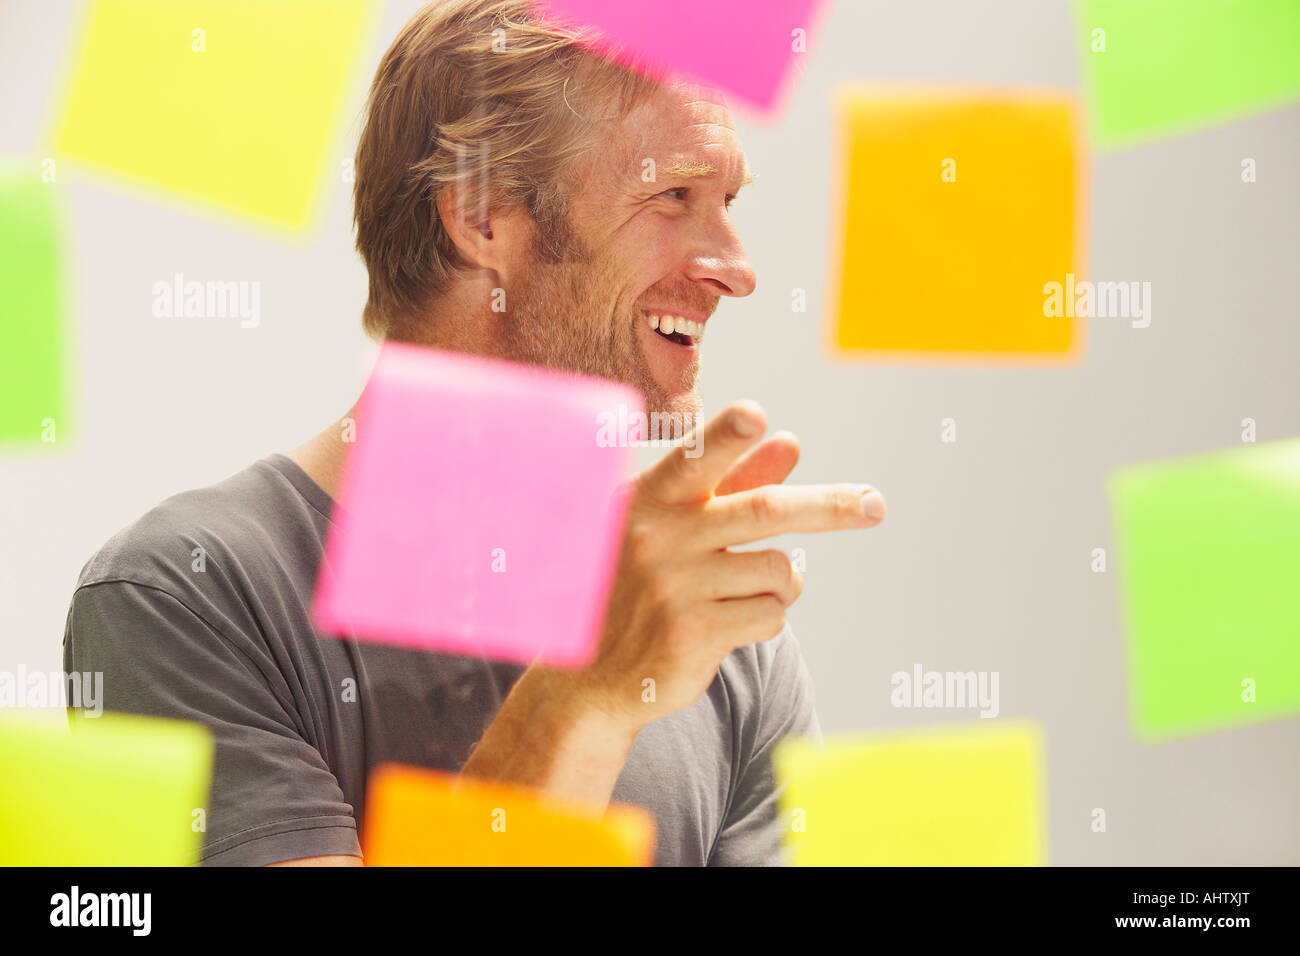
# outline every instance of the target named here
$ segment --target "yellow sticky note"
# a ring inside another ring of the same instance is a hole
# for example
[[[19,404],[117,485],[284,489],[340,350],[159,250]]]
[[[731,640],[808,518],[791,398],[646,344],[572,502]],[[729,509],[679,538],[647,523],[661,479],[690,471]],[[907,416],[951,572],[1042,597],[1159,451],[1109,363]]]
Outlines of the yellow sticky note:
[[[1079,190],[1078,116],[1073,96],[1065,93],[884,92],[848,87],[838,96],[841,205],[831,242],[840,250],[832,296],[833,346],[838,350],[892,357],[978,359],[994,357],[1038,361],[1074,360],[1081,350],[1081,329],[1071,311],[1052,304],[1050,282],[1059,289],[1080,272],[1078,224]]]
[[[363,835],[363,856],[367,866],[649,866],[653,860],[655,823],[651,813],[639,807],[612,803],[602,814],[576,804],[551,798],[534,789],[395,764],[384,764],[373,770],[368,786]]]
[[[786,739],[776,754],[777,776],[784,785],[781,802],[793,864],[805,866],[871,865],[890,866],[1043,866],[1046,857],[1042,735],[1036,725],[1024,721],[827,739],[824,748],[807,739]]]
[[[340,176],[344,101],[369,26],[370,0],[100,0],[88,6],[54,140],[56,155],[123,178],[236,213],[275,227],[298,229],[308,224],[325,177]]]
[[[0,719],[0,866],[179,866],[197,863],[205,826],[214,748],[209,730],[199,724],[106,712],[96,718],[79,718],[70,732],[66,717],[21,713]]]

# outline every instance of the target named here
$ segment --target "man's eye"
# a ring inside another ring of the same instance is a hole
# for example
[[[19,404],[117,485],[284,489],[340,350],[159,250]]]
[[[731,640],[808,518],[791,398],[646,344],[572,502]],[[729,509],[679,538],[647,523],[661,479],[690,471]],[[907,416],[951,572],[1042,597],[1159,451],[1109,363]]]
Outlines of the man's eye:
[[[689,187],[676,187],[664,191],[657,195],[686,202],[688,198]],[[725,199],[724,207],[730,209],[737,196],[729,195]]]

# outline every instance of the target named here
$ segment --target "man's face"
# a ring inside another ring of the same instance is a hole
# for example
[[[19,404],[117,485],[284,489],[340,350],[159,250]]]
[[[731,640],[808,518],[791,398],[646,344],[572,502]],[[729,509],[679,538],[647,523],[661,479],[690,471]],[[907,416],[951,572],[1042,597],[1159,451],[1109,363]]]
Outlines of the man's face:
[[[569,198],[568,225],[576,248],[560,263],[537,254],[510,296],[503,329],[505,353],[517,359],[623,381],[643,391],[648,411],[699,415],[697,384],[700,349],[696,334],[713,313],[721,295],[743,296],[752,293],[756,280],[729,217],[728,206],[748,177],[745,159],[726,107],[690,87],[663,88],[627,115],[593,151],[579,194]],[[652,328],[652,321],[675,327],[671,338]]]

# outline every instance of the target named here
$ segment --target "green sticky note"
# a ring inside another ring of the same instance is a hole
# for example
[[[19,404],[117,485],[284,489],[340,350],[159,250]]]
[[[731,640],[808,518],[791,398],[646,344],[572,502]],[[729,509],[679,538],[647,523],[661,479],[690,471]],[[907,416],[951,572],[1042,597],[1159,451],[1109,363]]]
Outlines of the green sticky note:
[[[868,735],[830,737],[823,746],[810,739],[788,738],[779,745],[775,760],[777,778],[783,786],[780,802],[792,864],[805,866],[1032,866],[1046,863],[1045,809],[1042,732],[1029,721],[981,721],[975,724]]]
[[[1155,740],[1300,713],[1300,439],[1245,446],[1214,454],[1126,467],[1110,476],[1109,489],[1116,535],[1117,565],[1127,638],[1131,707],[1135,731],[1144,739]]]
[[[39,165],[33,162],[23,166],[7,161],[0,165],[0,444],[52,444],[66,435],[63,300],[61,281],[61,242],[56,200],[57,185],[41,182]]]
[[[204,828],[214,747],[208,730],[201,725],[105,712],[99,718],[78,718],[72,731],[61,714],[53,720],[29,713],[0,720],[0,866],[177,866],[197,863]]]
[[[56,154],[95,169],[281,229],[298,230],[309,225],[324,181],[338,182],[349,169],[342,154],[345,99],[369,30],[372,0],[99,0],[88,8],[54,139]]]
[[[1277,107],[1300,96],[1300,3],[1295,0],[1078,0],[1077,9],[1081,56],[1092,99],[1096,137],[1101,146],[1112,146],[1186,131]]]

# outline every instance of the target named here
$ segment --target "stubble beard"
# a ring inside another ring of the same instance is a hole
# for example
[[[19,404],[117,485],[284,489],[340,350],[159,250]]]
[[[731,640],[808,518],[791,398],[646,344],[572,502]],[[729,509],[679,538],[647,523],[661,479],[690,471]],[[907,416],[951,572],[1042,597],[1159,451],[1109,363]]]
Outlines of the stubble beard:
[[[584,250],[574,249],[561,261],[548,261],[538,256],[503,314],[503,347],[509,359],[626,383],[642,393],[648,413],[680,413],[691,424],[701,410],[697,390],[698,360],[689,365],[670,393],[654,380],[633,324],[645,320],[636,308],[631,315],[611,314],[613,291],[603,287],[600,278],[607,271]]]

